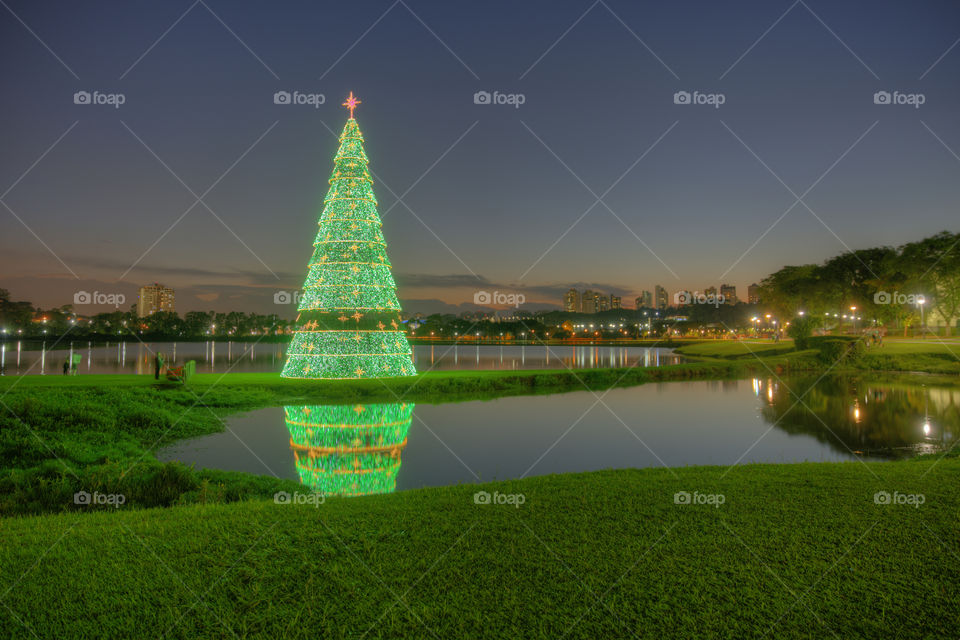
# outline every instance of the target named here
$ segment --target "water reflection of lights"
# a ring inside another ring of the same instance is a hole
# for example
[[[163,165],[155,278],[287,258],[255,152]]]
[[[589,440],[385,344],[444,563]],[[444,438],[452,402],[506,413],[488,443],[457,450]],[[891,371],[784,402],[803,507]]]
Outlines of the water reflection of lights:
[[[923,425],[923,430],[924,436],[929,436],[931,431],[931,426],[929,422],[930,421],[925,421]]]
[[[754,377],[751,382],[753,391],[756,397],[760,397],[763,393],[764,387],[766,387],[766,396],[769,403],[773,404],[775,394],[778,389],[778,384],[774,383],[772,379],[769,379],[765,381]]]

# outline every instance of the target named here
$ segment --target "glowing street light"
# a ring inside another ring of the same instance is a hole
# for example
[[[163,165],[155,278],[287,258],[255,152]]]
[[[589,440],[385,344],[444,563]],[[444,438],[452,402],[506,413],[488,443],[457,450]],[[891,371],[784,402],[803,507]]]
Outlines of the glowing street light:
[[[925,331],[924,312],[924,308],[925,300],[924,296],[919,296],[917,299],[917,304],[919,305],[921,314],[921,338],[925,340]]]

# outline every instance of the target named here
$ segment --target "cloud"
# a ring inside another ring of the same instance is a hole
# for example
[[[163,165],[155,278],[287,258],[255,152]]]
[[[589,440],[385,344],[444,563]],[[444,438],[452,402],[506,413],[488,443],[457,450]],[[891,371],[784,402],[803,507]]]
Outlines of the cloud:
[[[450,314],[459,315],[465,312],[480,312],[505,314],[510,312],[513,308],[497,308],[475,304],[471,302],[466,302],[455,304],[436,299],[421,299],[401,298],[400,303],[405,313],[421,313],[425,315],[440,314]],[[530,311],[541,310],[561,310],[561,305],[557,304],[537,303],[522,304],[521,309]]]
[[[524,293],[528,299],[537,296],[559,301],[571,287],[580,290],[590,289],[595,291],[622,296],[631,294],[633,290],[607,283],[585,282],[570,283],[538,284],[494,282],[483,276],[475,276],[467,274],[417,274],[399,273],[394,275],[398,286],[404,289],[428,288],[435,289],[466,289],[470,291],[486,290]]]
[[[231,280],[238,279],[246,280],[250,285],[276,286],[302,280],[304,274],[284,272],[276,272],[276,276],[267,270],[232,269],[220,270],[198,267],[166,264],[146,263],[140,262],[131,270],[132,274],[145,275],[147,280],[156,279],[161,276],[198,278],[225,279]],[[118,277],[130,268],[131,263],[121,260],[107,258],[81,257],[71,256],[67,262],[72,266],[115,271]],[[134,280],[129,273],[124,281]]]

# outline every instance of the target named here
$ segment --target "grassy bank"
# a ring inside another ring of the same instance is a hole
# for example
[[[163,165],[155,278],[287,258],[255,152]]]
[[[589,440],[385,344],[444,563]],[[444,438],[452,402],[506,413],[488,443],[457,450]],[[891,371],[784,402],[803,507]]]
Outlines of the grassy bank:
[[[819,344],[802,351],[796,350],[792,341],[773,342],[768,340],[719,341],[705,342],[680,347],[675,351],[689,358],[705,363],[709,362],[766,363],[794,369],[825,369],[833,365],[834,371],[866,371],[921,372],[943,374],[960,374],[960,342],[934,339],[924,340],[905,340],[887,339],[883,345],[864,348],[856,358],[847,359],[834,365],[835,359],[824,358],[820,348],[825,342],[837,340],[832,338],[816,338]]]
[[[0,391],[0,515],[29,514],[86,509],[74,504],[73,495],[80,491],[126,495],[130,507],[151,507],[193,503],[232,501],[273,495],[276,491],[297,486],[273,478],[212,470],[193,470],[175,462],[160,464],[153,451],[179,440],[224,430],[222,418],[230,413],[283,404],[413,401],[418,402],[466,400],[634,385],[653,380],[686,379],[699,376],[730,377],[741,374],[743,367],[734,363],[710,363],[657,369],[501,372],[432,372],[413,378],[337,381],[306,381],[282,380],[277,373],[198,374],[188,386],[154,382],[151,376],[113,375],[64,377],[58,376],[32,376],[2,381]]]
[[[556,393],[583,389],[600,390],[649,382],[694,379],[716,379],[825,370],[816,350],[795,352],[790,343],[741,343],[726,341],[689,345],[681,351],[698,362],[656,368],[506,371],[444,371],[403,378],[336,381],[301,381],[281,379],[277,373],[198,374],[187,387],[134,375],[34,376],[0,379],[0,515],[44,513],[80,509],[72,500],[76,491],[119,493],[128,496],[128,506],[150,507],[201,502],[226,502],[269,496],[290,483],[269,478],[211,470],[196,471],[175,463],[160,464],[152,452],[175,441],[223,430],[222,417],[240,411],[292,403],[337,403],[411,401],[424,403],[473,400],[514,395]],[[867,358],[897,358],[896,364],[914,371],[927,363],[928,370],[952,373],[958,364],[942,343],[886,346],[887,350],[835,368],[833,372],[879,368]]]
[[[285,637],[456,638],[755,637],[927,638],[960,636],[960,565],[958,561],[960,460],[932,462],[755,465],[726,470],[714,467],[609,471],[544,477],[481,486],[484,491],[523,495],[522,506],[474,504],[475,486],[450,487],[327,502],[319,506],[276,505],[272,501],[3,519],[0,523],[0,637]],[[675,492],[723,495],[723,505],[675,504]],[[877,491],[924,497],[921,506],[875,504]]]

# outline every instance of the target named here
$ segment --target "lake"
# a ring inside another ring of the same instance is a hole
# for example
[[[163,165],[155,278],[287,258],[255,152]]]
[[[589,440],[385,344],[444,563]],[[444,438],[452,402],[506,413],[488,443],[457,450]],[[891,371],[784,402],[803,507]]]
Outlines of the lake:
[[[295,479],[326,494],[353,495],[560,473],[616,468],[897,459],[940,450],[953,444],[960,430],[960,390],[841,377],[828,377],[821,380],[796,378],[657,383],[593,394],[587,391],[445,404],[388,403],[351,405],[295,405],[258,410],[228,419],[226,432],[183,441],[157,452],[160,460]],[[799,405],[790,390],[804,398]]]
[[[221,341],[191,342],[151,342],[126,341],[95,346],[85,342],[61,343],[52,348],[28,350],[23,342],[13,341],[0,343],[0,372],[6,375],[61,375],[63,363],[73,354],[80,354],[79,374],[152,374],[154,353],[163,352],[169,365],[178,366],[189,360],[196,360],[198,373],[251,372],[279,372],[283,367],[286,344]],[[653,367],[679,363],[685,360],[670,349],[633,346],[562,346],[461,345],[414,345],[414,361],[418,371],[439,370],[470,370],[575,369],[640,366]]]

